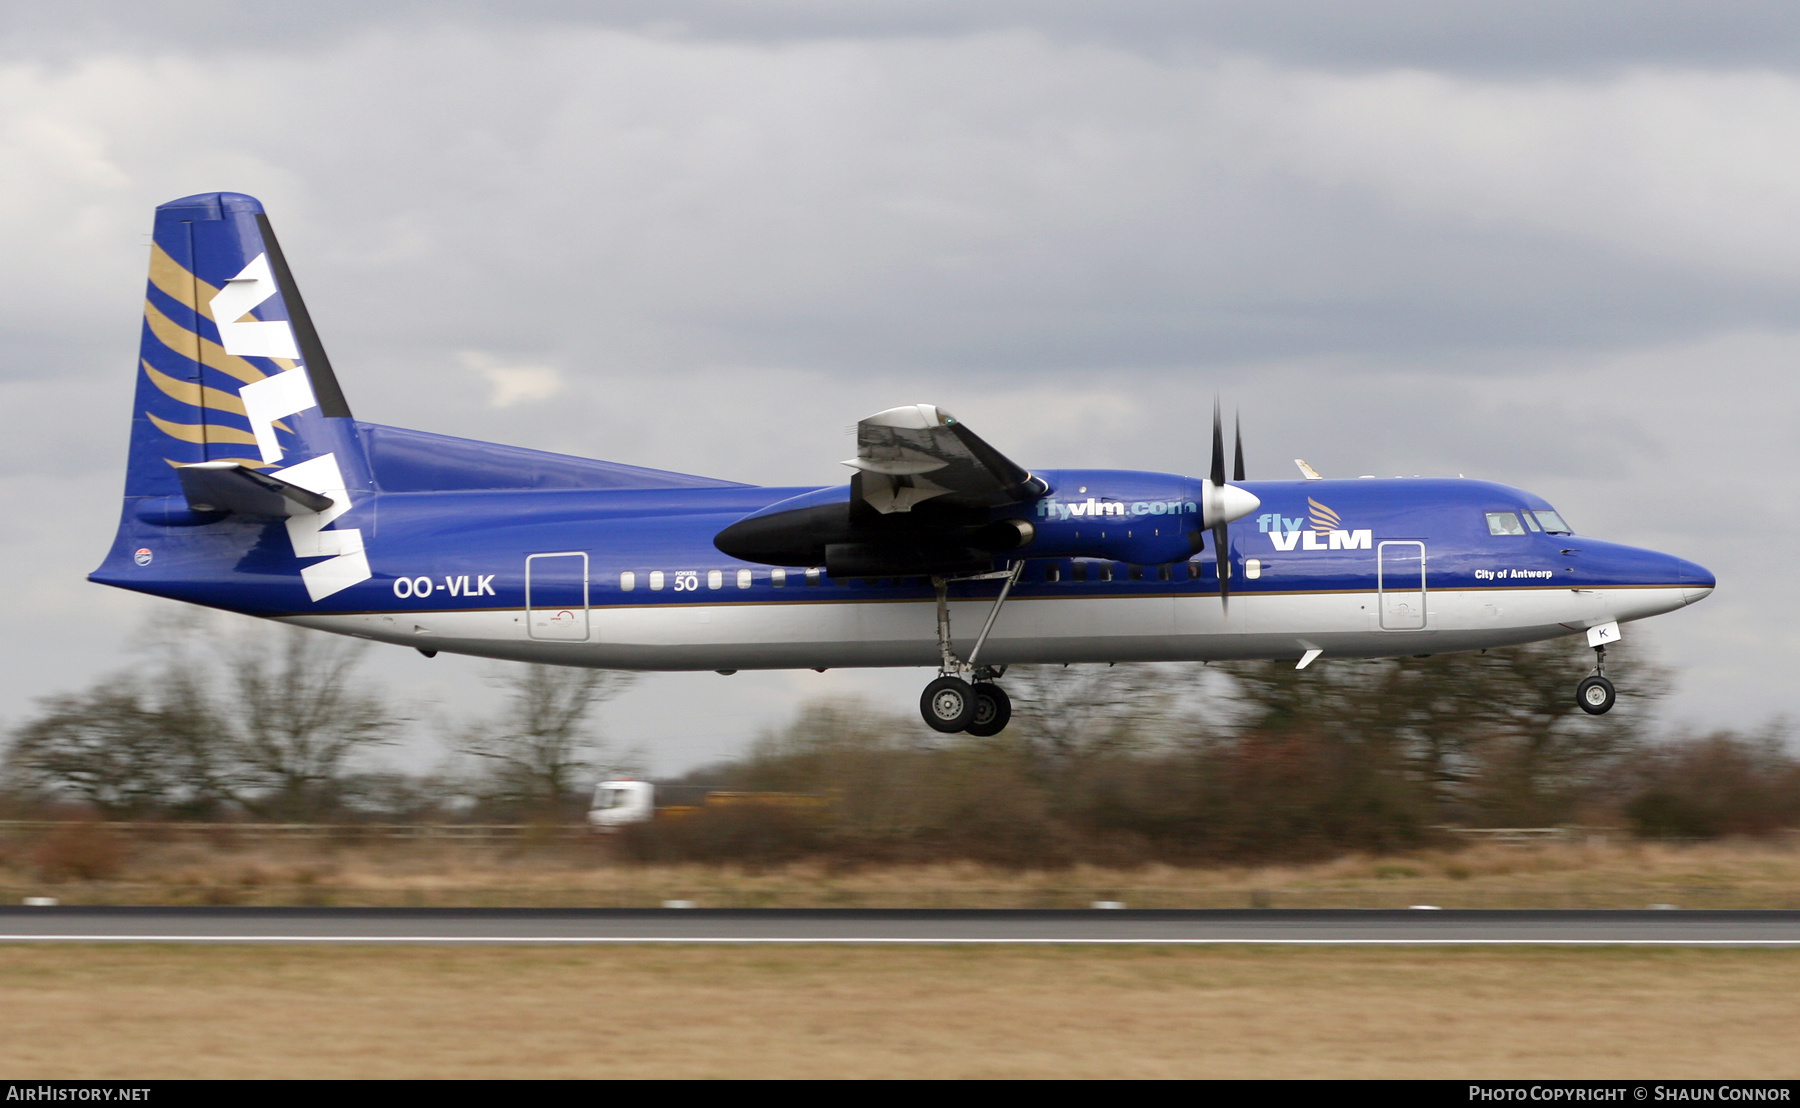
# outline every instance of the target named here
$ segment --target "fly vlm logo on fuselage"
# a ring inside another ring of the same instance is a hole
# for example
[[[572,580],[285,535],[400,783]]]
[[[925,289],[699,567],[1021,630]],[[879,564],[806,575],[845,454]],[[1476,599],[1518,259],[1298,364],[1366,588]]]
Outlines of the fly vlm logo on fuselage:
[[[1296,550],[1340,550],[1373,549],[1372,529],[1344,529],[1338,513],[1308,496],[1309,518],[1287,518],[1275,512],[1258,516],[1258,532],[1267,533],[1278,551],[1289,552]]]
[[[1122,501],[1109,498],[1088,497],[1085,501],[1062,501],[1052,496],[1038,500],[1037,511],[1039,518],[1060,521],[1084,518],[1200,514],[1200,506],[1197,501],[1178,499],[1143,501]]]

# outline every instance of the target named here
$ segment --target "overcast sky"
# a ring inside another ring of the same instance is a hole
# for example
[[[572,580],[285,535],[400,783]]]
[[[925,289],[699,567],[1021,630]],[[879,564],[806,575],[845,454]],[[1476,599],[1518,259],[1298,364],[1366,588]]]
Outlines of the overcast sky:
[[[24,718],[35,695],[79,686],[124,663],[133,628],[160,603],[85,583],[116,523],[153,205],[195,191],[246,191],[264,200],[356,414],[364,419],[760,483],[839,483],[847,424],[901,402],[943,404],[1023,465],[1202,470],[1213,393],[1243,410],[1251,477],[1289,478],[1300,456],[1329,476],[1464,473],[1541,492],[1583,533],[1682,554],[1716,571],[1719,590],[1701,606],[1627,629],[1675,669],[1668,714],[1701,725],[1751,725],[1793,709],[1800,583],[1790,569],[1800,465],[1793,368],[1800,360],[1800,5],[1773,3],[954,3],[950,2],[42,3],[13,0],[0,10],[0,552],[9,598],[0,614],[0,722]],[[667,772],[728,750],[811,694],[863,693],[910,713],[922,672],[653,676],[611,711],[610,731]],[[406,696],[480,707],[490,664],[377,647],[378,671]]]

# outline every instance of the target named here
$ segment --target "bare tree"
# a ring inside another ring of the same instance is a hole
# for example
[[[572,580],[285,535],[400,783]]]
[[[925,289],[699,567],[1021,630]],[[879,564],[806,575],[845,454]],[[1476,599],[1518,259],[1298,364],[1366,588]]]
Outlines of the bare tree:
[[[274,635],[246,632],[221,647],[218,660],[226,692],[220,709],[228,726],[230,751],[236,764],[233,795],[241,805],[258,815],[297,820],[319,819],[333,814],[342,804],[350,760],[365,749],[388,742],[400,720],[381,696],[361,683],[357,668],[368,643],[287,627]]]
[[[509,668],[499,679],[510,695],[499,717],[463,727],[454,736],[453,745],[461,752],[484,761],[486,769],[482,790],[490,801],[525,813],[566,817],[576,795],[592,783],[603,747],[591,717],[600,704],[623,693],[634,683],[636,674],[542,665]]]
[[[1006,683],[1015,703],[1012,730],[1030,744],[1035,753],[1057,760],[1140,750],[1166,737],[1174,724],[1177,701],[1200,667],[1133,664],[1115,666],[1095,665],[1010,667]]]
[[[104,675],[85,690],[41,699],[42,714],[13,731],[3,767],[6,788],[45,799],[79,799],[109,818],[137,818],[167,814],[202,816],[214,813],[229,797],[229,757],[217,708],[212,671],[194,649],[208,621],[196,608],[161,611],[139,628],[133,638],[140,661],[133,671]]]
[[[1606,717],[1590,717],[1578,710],[1572,691],[1593,660],[1585,650],[1565,639],[1489,651],[1319,665],[1301,673],[1281,662],[1224,663],[1237,682],[1236,697],[1247,709],[1239,735],[1283,735],[1301,730],[1375,751],[1372,763],[1401,768],[1434,796],[1442,817],[1511,823],[1545,823],[1568,818],[1624,753],[1645,740],[1645,703],[1657,697],[1668,679],[1662,669],[1621,647],[1613,648],[1620,694],[1619,709]]]
[[[140,818],[168,813],[192,816],[210,815],[227,797],[217,725],[205,700],[180,684],[114,675],[84,691],[43,700],[43,714],[16,730],[7,754],[4,773],[9,786],[43,798],[73,798],[86,802],[108,818]],[[158,675],[180,681],[181,673]]]

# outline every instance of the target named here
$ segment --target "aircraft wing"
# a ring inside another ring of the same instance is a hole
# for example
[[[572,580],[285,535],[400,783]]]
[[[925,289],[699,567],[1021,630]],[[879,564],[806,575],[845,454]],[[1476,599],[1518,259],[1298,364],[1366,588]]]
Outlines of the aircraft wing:
[[[858,455],[842,463],[858,471],[854,493],[881,515],[911,511],[917,505],[928,500],[990,508],[1033,498],[1047,491],[1045,483],[994,449],[951,414],[933,405],[919,404],[890,409],[865,418],[857,425]]]

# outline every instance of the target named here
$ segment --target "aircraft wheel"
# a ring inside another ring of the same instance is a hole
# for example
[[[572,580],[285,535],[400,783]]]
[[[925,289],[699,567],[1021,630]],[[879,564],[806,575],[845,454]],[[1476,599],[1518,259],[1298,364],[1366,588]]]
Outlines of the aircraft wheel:
[[[1000,686],[990,683],[979,683],[974,685],[975,707],[974,717],[966,728],[968,734],[979,737],[988,737],[998,734],[1008,725],[1012,711],[1010,697]]]
[[[1606,714],[1613,706],[1617,697],[1614,687],[1604,676],[1590,676],[1579,683],[1577,691],[1577,702],[1581,709],[1591,715]]]
[[[976,715],[977,697],[970,684],[954,676],[942,676],[930,683],[923,692],[920,704],[924,720],[934,730],[944,733],[955,733],[965,731]]]

